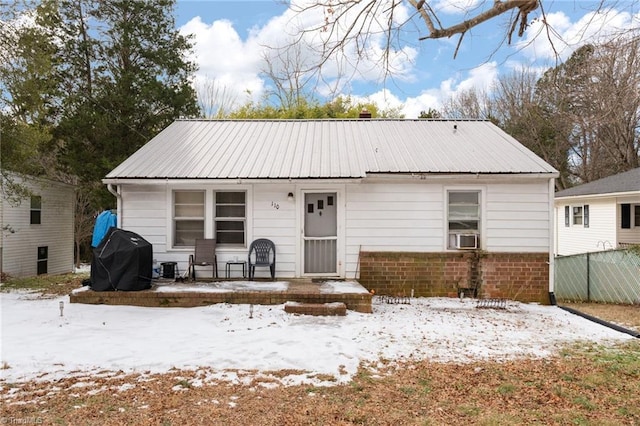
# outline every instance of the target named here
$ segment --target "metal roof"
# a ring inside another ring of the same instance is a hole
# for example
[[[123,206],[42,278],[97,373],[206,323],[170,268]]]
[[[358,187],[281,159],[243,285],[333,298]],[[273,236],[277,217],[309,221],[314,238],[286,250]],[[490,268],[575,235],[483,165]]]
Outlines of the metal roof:
[[[458,121],[353,119],[355,120],[181,120],[175,121],[107,175],[106,179],[152,178],[175,179],[279,179],[302,178],[361,178],[372,173],[442,173],[507,174],[557,173],[553,168],[510,136],[488,121]]]
[[[640,168],[636,168],[631,170],[621,173],[603,178],[567,189],[560,191],[555,194],[556,198],[576,196],[593,195],[598,195],[629,192],[640,192]]]

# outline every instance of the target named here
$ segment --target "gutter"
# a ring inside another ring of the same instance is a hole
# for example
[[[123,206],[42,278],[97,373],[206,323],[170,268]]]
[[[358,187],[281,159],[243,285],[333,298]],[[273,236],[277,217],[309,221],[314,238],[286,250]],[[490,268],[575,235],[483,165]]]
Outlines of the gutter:
[[[562,306],[558,305],[559,308],[571,313],[582,317],[591,321],[610,328],[617,331],[630,335],[636,338],[640,338],[640,332],[633,330],[628,329],[624,327],[605,321],[601,319],[579,311],[572,308]]]

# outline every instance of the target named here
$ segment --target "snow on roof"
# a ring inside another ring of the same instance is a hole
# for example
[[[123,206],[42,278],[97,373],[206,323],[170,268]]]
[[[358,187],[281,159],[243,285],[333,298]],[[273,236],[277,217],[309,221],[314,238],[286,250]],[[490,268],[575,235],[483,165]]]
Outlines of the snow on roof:
[[[166,128],[106,176],[105,181],[130,178],[153,179],[279,179],[302,178],[361,178],[373,173],[414,173],[533,174],[542,173],[556,175],[555,169],[489,121],[407,120],[359,120],[178,120]]]

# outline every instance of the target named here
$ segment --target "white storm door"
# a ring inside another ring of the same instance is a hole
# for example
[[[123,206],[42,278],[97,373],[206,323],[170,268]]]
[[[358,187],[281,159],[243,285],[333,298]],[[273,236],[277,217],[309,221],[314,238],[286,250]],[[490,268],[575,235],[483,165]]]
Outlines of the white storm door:
[[[331,275],[337,275],[337,193],[332,192],[328,193],[304,193],[304,229],[303,236],[304,258],[304,274]]]

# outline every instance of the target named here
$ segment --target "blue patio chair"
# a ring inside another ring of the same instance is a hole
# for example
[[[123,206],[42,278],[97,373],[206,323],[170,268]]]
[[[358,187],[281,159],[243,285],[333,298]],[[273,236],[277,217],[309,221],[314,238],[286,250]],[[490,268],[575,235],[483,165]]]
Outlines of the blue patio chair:
[[[253,281],[256,266],[263,267],[269,267],[272,280],[275,280],[275,275],[276,255],[275,244],[270,240],[262,238],[264,239],[258,239],[252,242],[249,249],[248,260],[248,265],[249,279]]]

